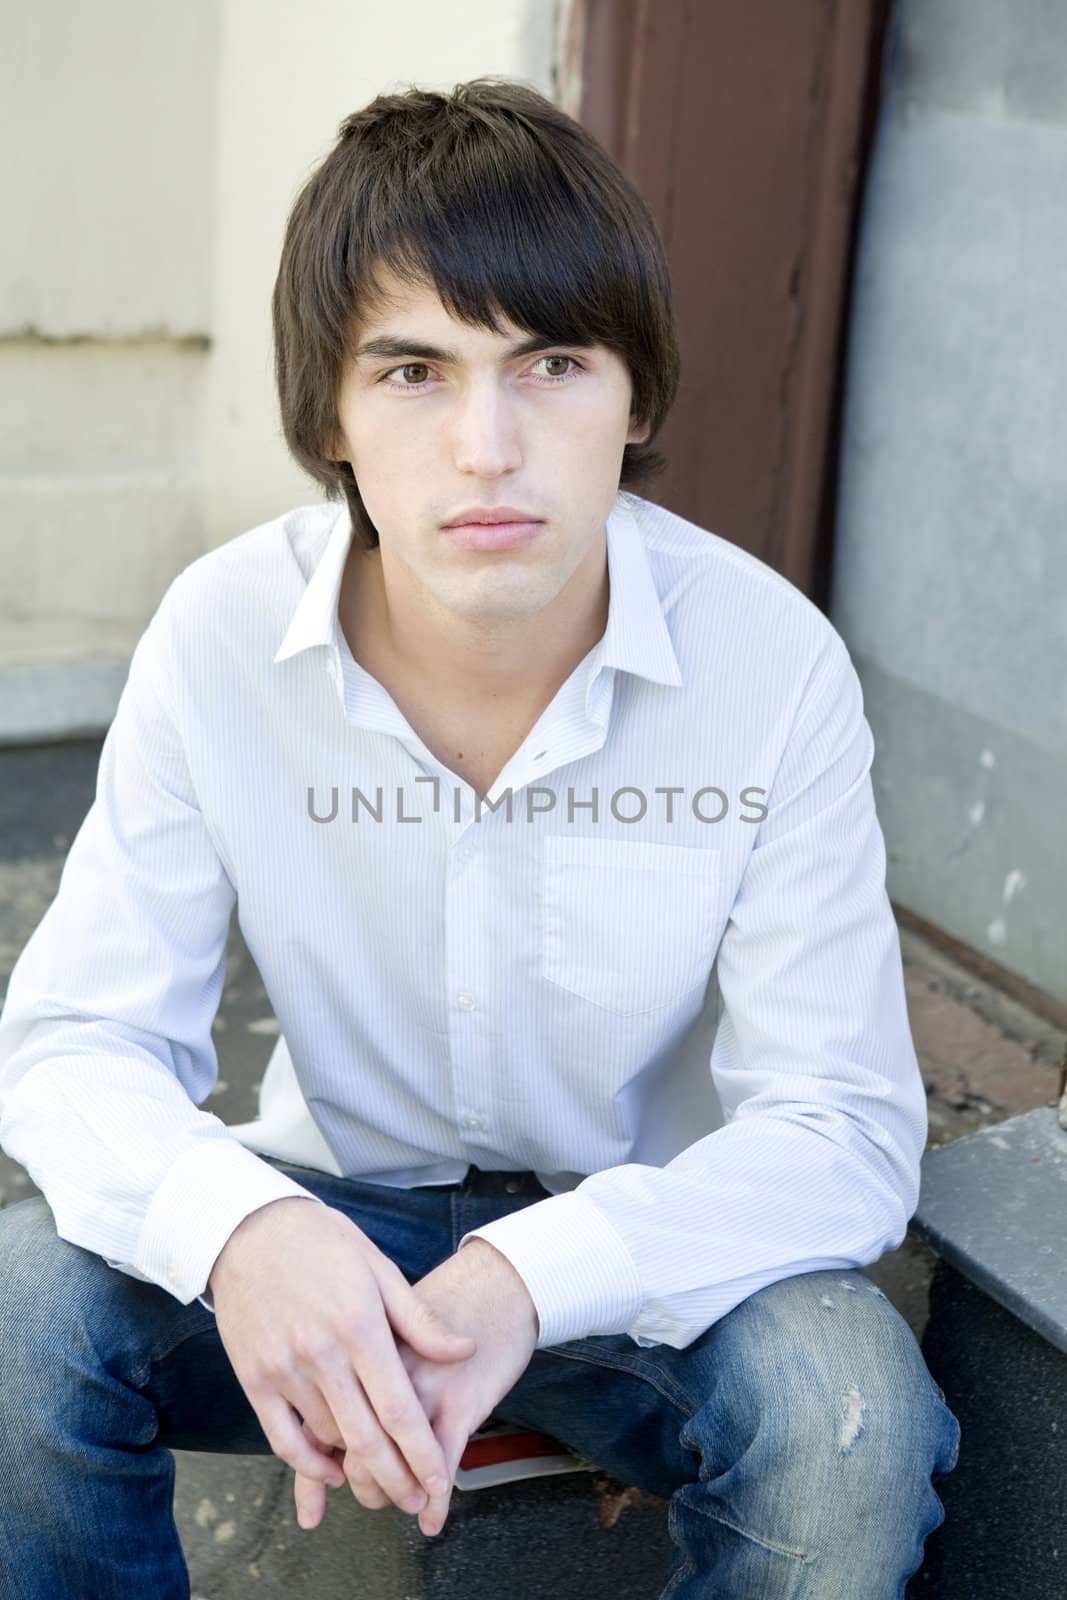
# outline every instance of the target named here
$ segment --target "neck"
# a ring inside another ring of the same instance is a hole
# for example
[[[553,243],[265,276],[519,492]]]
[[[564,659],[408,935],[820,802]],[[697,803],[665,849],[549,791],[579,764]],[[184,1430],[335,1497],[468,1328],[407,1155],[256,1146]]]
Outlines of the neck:
[[[461,617],[434,603],[424,590],[416,593],[395,579],[380,550],[351,552],[342,584],[341,621],[354,657],[373,672],[382,667],[424,690],[432,698],[469,706],[545,705],[603,635],[607,624],[610,589],[605,546],[585,569],[579,568],[551,604],[531,616],[488,622]]]

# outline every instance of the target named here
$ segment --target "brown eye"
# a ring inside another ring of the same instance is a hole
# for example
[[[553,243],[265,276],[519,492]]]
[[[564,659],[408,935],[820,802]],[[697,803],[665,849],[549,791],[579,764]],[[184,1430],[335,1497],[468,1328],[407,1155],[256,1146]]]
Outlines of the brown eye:
[[[542,369],[542,375],[536,380],[543,385],[563,385],[573,380],[584,370],[577,358],[564,354],[552,354],[540,357],[536,365]],[[562,372],[551,373],[544,370],[549,363],[563,363],[569,370]]]
[[[425,362],[410,362],[394,368],[383,374],[377,381],[388,389],[401,390],[405,389],[412,393],[417,392],[426,387],[431,370]],[[416,374],[416,382],[407,382],[404,375],[412,373]],[[423,373],[426,377],[418,377]]]

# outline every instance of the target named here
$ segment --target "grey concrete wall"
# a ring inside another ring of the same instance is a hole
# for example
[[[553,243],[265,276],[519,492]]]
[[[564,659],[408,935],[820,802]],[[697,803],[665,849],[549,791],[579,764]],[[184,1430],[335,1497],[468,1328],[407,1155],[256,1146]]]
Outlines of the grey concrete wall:
[[[865,204],[851,322],[832,614],[857,663],[876,745],[874,783],[888,850],[891,897],[1061,999],[1067,999],[1067,45],[1067,6],[1060,0],[898,0],[891,33],[883,109]]]

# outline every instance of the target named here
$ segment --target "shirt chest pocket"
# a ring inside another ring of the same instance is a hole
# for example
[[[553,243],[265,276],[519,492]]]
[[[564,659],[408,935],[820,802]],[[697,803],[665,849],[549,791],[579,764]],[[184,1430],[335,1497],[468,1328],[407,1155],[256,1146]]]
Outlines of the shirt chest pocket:
[[[717,852],[660,843],[547,835],[543,840],[541,972],[545,980],[617,1015],[644,1012],[671,1004],[709,976],[725,917],[719,904],[719,858]]]

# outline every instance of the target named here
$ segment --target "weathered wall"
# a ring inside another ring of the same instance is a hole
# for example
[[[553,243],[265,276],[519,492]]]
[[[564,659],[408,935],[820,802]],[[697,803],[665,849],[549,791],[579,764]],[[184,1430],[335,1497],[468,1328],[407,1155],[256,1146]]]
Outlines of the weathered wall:
[[[1067,8],[1050,0],[899,0],[891,40],[884,108],[867,198],[853,311],[832,615],[858,662],[876,745],[875,786],[889,854],[890,891],[896,901],[1061,999],[1067,998],[1067,392]]]

